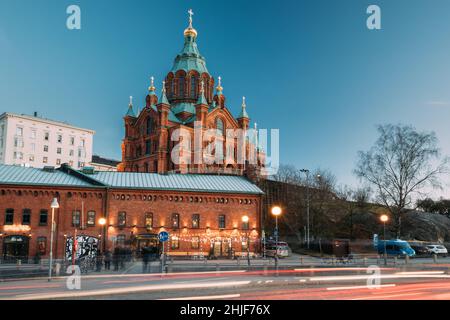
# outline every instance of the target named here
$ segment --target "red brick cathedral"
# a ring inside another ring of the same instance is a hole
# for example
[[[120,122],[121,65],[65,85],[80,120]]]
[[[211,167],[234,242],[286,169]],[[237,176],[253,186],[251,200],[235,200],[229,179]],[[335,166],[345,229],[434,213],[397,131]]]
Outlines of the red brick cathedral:
[[[125,135],[122,146],[122,162],[118,167],[119,171],[165,173],[219,173],[260,175],[264,160],[264,154],[255,147],[257,138],[248,137],[249,128],[249,117],[246,111],[245,99],[244,97],[240,113],[235,119],[227,107],[220,76],[214,93],[215,80],[207,70],[205,59],[200,53],[197,47],[197,32],[192,25],[192,12],[190,12],[189,25],[184,31],[184,47],[176,57],[172,68],[165,78],[160,98],[156,96],[154,83],[152,78],[144,108],[138,114],[134,112],[131,97],[128,111],[124,117],[125,127]],[[235,132],[243,132],[244,138],[240,140],[236,135],[232,147],[226,133],[231,129]],[[204,138],[211,128],[216,133],[208,141],[202,140],[194,133],[201,132]],[[206,151],[208,143],[216,146],[213,151],[205,155],[193,146],[201,146]],[[219,151],[223,156],[224,161],[204,161],[205,157],[214,158]],[[190,134],[174,140],[177,130]],[[202,159],[199,163],[196,159]]]

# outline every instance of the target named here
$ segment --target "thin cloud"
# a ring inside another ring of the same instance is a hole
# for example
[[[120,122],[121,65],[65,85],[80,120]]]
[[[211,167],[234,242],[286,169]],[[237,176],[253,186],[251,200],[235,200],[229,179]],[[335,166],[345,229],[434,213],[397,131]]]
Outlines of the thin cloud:
[[[425,102],[426,105],[431,106],[446,106],[444,107],[450,106],[450,101],[434,100],[430,101]]]

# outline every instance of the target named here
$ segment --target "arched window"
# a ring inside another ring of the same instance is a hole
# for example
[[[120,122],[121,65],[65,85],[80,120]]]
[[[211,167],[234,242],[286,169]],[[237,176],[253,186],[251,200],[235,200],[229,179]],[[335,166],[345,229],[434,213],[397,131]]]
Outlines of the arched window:
[[[179,79],[179,95],[180,97],[184,97],[185,91],[184,93],[185,85],[185,79],[182,75]]]
[[[190,91],[190,95],[193,99],[195,97],[196,91],[196,80],[194,76],[191,77],[190,86],[191,86]]]
[[[146,127],[146,131],[147,135],[151,134],[152,130],[152,123],[153,125],[152,121],[153,122],[151,117],[149,117],[147,118]]]
[[[176,83],[174,79],[171,80],[171,85],[170,96],[174,97],[173,96],[175,95],[176,87]]]
[[[217,118],[216,121],[216,128],[219,134],[224,135],[224,126],[223,121],[219,118]]]

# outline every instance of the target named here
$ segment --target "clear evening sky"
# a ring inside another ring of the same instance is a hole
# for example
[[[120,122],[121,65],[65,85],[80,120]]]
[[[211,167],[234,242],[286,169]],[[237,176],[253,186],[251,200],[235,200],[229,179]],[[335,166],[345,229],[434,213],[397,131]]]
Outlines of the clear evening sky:
[[[246,95],[248,115],[262,128],[280,128],[280,158],[282,163],[293,164],[300,168],[324,168],[333,171],[341,183],[356,185],[358,180],[353,176],[357,150],[367,150],[376,139],[375,125],[385,123],[413,124],[419,130],[435,130],[444,154],[450,154],[450,1],[371,0],[287,1],[222,1],[200,0],[128,1],[0,0],[0,112],[7,111],[30,114],[37,110],[41,116],[96,130],[93,153],[120,160],[120,146],[124,131],[122,118],[126,111],[130,94],[134,97],[135,107],[142,107],[149,83],[149,77],[154,75],[159,93],[164,78],[183,44],[183,30],[188,25],[187,9],[192,8],[194,12],[194,26],[199,33],[197,42],[201,53],[206,57],[208,69],[216,79],[221,75],[228,106],[236,116],[239,112],[242,95]],[[380,5],[382,15],[382,30],[372,31],[366,28],[366,9],[371,4]],[[81,7],[81,30],[67,30],[66,25],[66,9],[71,3]]]

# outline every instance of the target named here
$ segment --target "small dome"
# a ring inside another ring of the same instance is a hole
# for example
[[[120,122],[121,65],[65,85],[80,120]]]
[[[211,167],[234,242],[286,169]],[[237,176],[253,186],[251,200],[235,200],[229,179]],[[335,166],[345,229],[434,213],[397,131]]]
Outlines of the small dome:
[[[196,38],[197,36],[197,32],[194,28],[190,27],[189,27],[184,30],[184,36],[187,37],[191,37]]]

